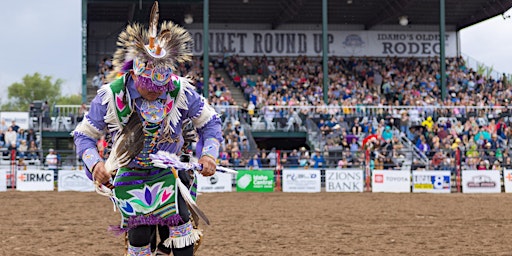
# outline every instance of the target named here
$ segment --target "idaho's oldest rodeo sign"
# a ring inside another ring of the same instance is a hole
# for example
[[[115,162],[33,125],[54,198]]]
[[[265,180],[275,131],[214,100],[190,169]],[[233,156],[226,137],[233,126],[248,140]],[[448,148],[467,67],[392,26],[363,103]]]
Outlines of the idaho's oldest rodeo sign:
[[[242,30],[210,30],[209,36],[210,54],[234,54],[252,56],[297,56],[301,55],[310,56],[320,56],[322,52],[322,35],[321,31],[256,30],[252,31]],[[329,31],[328,38],[329,55],[338,56],[374,56],[378,57],[395,56],[404,56],[426,57],[439,55],[440,50],[439,33],[435,32],[384,31]],[[446,57],[452,57],[457,55],[456,32],[446,32],[445,37]],[[194,41],[193,50],[195,56],[203,53],[203,38],[202,31],[196,30],[190,30]]]

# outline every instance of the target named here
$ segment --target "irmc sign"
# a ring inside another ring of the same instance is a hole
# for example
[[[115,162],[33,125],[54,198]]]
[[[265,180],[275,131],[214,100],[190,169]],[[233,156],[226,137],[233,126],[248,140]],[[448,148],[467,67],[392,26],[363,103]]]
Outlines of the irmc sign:
[[[30,171],[22,171],[18,172],[17,177],[17,190],[24,191],[54,191],[54,178],[53,171],[35,170]]]

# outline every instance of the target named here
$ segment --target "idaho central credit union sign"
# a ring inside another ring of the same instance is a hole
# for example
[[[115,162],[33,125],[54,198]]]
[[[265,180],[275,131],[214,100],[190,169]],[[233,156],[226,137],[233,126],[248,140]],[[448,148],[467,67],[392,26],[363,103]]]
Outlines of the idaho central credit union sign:
[[[250,31],[244,30],[209,30],[209,44],[210,54],[237,54],[243,56],[296,56],[300,55],[313,56],[320,56],[322,52],[322,31],[259,30]],[[440,53],[439,32],[382,31],[329,31],[328,39],[329,54],[335,56],[373,56],[377,57],[398,56],[405,56],[423,57],[436,56]],[[445,37],[446,57],[453,57],[457,55],[456,32],[446,32]],[[194,41],[193,50],[195,56],[203,53],[203,33],[199,30],[190,30]]]

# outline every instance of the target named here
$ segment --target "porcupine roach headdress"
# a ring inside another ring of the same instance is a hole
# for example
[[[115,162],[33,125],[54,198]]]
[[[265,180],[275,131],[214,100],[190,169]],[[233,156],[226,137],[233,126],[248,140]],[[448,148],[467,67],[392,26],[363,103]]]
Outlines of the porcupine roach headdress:
[[[158,32],[159,9],[157,0],[155,1],[150,14],[149,27],[147,30],[141,25],[136,23],[128,25],[124,31],[119,36],[117,44],[119,47],[116,51],[113,58],[113,64],[114,70],[108,80],[112,80],[119,75],[130,72],[137,85],[152,91],[159,91],[172,90],[171,75],[179,63],[191,61],[192,53],[191,49],[192,41],[190,34],[183,28],[171,22],[163,22]]]

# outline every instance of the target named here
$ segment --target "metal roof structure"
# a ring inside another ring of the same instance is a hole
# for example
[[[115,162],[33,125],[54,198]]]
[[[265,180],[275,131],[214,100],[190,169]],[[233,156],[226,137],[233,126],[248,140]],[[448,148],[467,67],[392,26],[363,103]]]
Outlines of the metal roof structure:
[[[322,0],[209,0],[209,23],[267,24],[274,29],[283,24],[322,24]],[[365,30],[370,30],[378,25],[396,25],[400,16],[408,16],[409,24],[428,25],[439,25],[439,0],[328,0],[328,24],[358,24],[363,26]],[[445,0],[446,16],[446,25],[459,30],[503,13],[512,7],[512,0]],[[92,22],[125,22],[130,21],[147,22],[148,16],[154,0],[87,0],[87,21]],[[203,0],[160,0],[160,20],[171,20],[179,24],[183,24],[185,14],[192,14],[195,23],[203,23]]]

